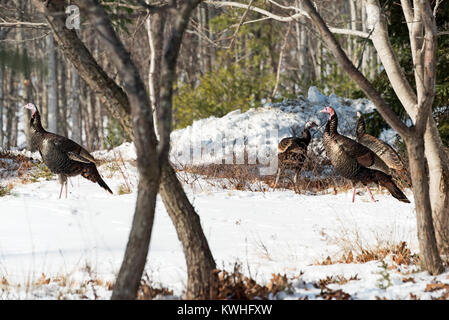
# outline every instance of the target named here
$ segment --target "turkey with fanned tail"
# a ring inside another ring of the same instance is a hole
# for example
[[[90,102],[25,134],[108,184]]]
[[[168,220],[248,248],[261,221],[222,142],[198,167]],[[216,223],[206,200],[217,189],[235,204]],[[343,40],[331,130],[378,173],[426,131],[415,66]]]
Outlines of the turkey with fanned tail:
[[[67,199],[67,178],[72,176],[81,175],[85,178],[93,182],[98,184],[107,191],[112,194],[114,194],[101,177],[96,167],[95,160],[91,154],[77,143],[67,138],[47,131],[42,127],[40,115],[39,111],[34,104],[29,103],[23,107],[31,110],[30,128],[31,142],[34,147],[39,151],[43,161],[52,173],[57,174],[61,185],[59,196],[60,199],[65,184],[65,194]]]

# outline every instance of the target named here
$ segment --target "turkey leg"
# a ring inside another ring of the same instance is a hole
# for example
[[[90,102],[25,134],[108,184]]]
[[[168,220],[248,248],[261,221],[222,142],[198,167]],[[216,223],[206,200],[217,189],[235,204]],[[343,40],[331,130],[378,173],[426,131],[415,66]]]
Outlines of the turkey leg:
[[[373,202],[377,202],[376,201],[373,196],[369,187],[367,185],[367,191],[368,191]]]
[[[65,175],[61,174],[59,174],[58,177],[59,182],[61,185],[61,187],[59,195],[59,199],[61,199],[62,192],[65,184],[66,187],[66,191],[65,194],[67,199],[67,188],[68,190],[67,183],[67,177]]]
[[[279,166],[277,175],[273,189],[273,192],[276,188],[277,184],[278,184],[282,169],[282,167],[280,167]]]
[[[299,189],[297,187],[297,182],[300,171],[301,170],[296,170],[294,177],[294,187],[295,193],[299,193]]]

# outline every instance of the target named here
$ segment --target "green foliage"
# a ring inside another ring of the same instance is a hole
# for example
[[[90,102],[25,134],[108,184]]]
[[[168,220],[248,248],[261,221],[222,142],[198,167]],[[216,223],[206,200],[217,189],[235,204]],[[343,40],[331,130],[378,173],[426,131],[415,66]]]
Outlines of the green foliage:
[[[108,134],[106,137],[105,142],[105,147],[109,149],[118,146],[127,141],[129,141],[129,139],[123,128],[117,120],[111,117],[108,117],[108,121],[106,130]]]
[[[449,121],[445,121],[444,123],[440,124],[440,126],[438,128],[440,133],[441,139],[442,139],[445,146],[448,147],[449,147]]]
[[[135,5],[135,1],[118,0],[102,0],[102,4],[110,19],[113,26],[116,31],[123,31],[129,35],[131,34],[128,28],[129,25],[132,25],[133,21],[129,16],[135,11],[132,8],[124,6],[118,6],[121,4],[128,4]]]
[[[316,86],[322,92],[331,92],[343,97],[355,98],[359,98],[364,97],[363,92],[361,92],[356,84],[347,74],[342,72],[336,62],[332,62],[333,58],[329,56],[329,67],[328,65],[329,72],[326,76],[326,82],[316,81],[310,85]]]
[[[377,285],[380,289],[384,289],[384,290],[391,286],[392,284],[388,270],[388,266],[386,262],[384,261],[382,261],[382,265],[380,267],[381,269],[382,270],[377,273],[381,276],[380,277],[377,281]]]
[[[181,83],[178,89],[178,93],[173,100],[175,112],[175,128],[182,128],[188,126],[195,120],[212,116],[221,117],[233,110],[239,109],[246,112],[250,107],[257,107],[262,98],[267,97],[271,94],[270,90],[274,84],[274,74],[266,73],[256,78],[254,75],[248,73],[240,65],[236,64],[229,67],[223,67],[214,72],[208,73],[201,77],[199,85],[194,89],[188,84]]]
[[[226,10],[220,15],[210,20],[210,27],[212,32],[224,39],[222,48],[216,51],[213,71],[206,73],[190,82],[178,82],[173,102],[174,106],[174,129],[182,128],[190,124],[197,119],[213,116],[221,117],[231,111],[238,109],[245,111],[252,107],[258,107],[263,99],[270,98],[275,85],[277,62],[278,57],[273,56],[273,48],[280,45],[284,25],[271,22],[254,23],[241,26],[232,47],[229,48],[237,26],[241,18],[241,13],[237,10]],[[260,16],[250,11],[247,18],[249,20],[258,18]],[[256,1],[258,6],[265,7],[264,1]],[[279,94],[283,94],[281,87]]]

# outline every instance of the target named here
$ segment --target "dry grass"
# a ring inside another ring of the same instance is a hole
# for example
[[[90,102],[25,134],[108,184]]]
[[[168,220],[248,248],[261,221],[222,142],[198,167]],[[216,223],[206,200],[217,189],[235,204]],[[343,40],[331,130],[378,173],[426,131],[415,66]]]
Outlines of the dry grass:
[[[216,276],[217,282],[212,286],[216,289],[212,291],[212,299],[227,300],[247,300],[260,299],[265,300],[270,298],[274,298],[281,292],[285,292],[292,293],[292,286],[291,282],[286,275],[276,274],[272,274],[272,277],[267,285],[260,285],[253,279],[242,274],[240,264],[236,263],[232,272],[230,272],[223,270],[215,270],[217,277]]]
[[[325,260],[317,263],[319,265],[329,265],[339,263],[365,263],[371,261],[384,261],[387,257],[391,257],[396,266],[407,265],[417,265],[419,262],[419,256],[415,254],[412,254],[410,250],[407,246],[407,242],[400,242],[399,244],[382,247],[378,247],[371,249],[362,249],[360,254],[354,255],[352,250],[343,254],[340,258],[334,259],[328,256]]]
[[[192,165],[176,165],[178,176],[183,183],[194,187],[200,185],[200,181],[207,184],[209,186],[223,189],[258,192],[263,192],[272,191],[276,180],[276,174],[268,175],[259,175],[258,164],[224,164]],[[319,156],[309,150],[308,157],[305,161],[303,168],[297,182],[297,188],[300,193],[331,193],[345,192],[351,189],[352,185],[351,181],[342,178],[333,174],[331,168],[329,160],[325,157]],[[295,172],[289,169],[285,169],[282,173],[276,189],[286,189],[295,191],[293,179]]]
[[[165,296],[173,296],[173,291],[164,287],[160,284],[156,285],[149,275],[145,272],[141,280],[140,286],[138,290],[137,297],[138,300],[152,300],[158,297]]]
[[[118,189],[117,194],[122,195],[132,193],[134,185],[131,181],[130,174],[120,151],[114,151],[114,160],[109,162],[101,162],[101,164],[105,164],[106,168],[109,172],[107,178],[112,178],[115,173],[119,171],[121,178],[122,176],[123,183],[119,185]]]

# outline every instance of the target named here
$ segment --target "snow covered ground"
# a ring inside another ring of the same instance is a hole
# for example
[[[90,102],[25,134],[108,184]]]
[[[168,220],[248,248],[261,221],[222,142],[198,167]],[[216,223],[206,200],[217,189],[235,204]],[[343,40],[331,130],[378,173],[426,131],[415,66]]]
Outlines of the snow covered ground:
[[[409,299],[412,293],[423,299],[441,295],[441,292],[424,292],[425,287],[435,279],[415,266],[404,266],[388,270],[390,284],[381,285],[385,279],[381,262],[318,265],[329,257],[335,261],[350,250],[356,255],[361,248],[366,250],[390,246],[405,241],[413,253],[417,250],[415,217],[413,204],[403,204],[387,195],[376,195],[378,202],[371,204],[367,195],[359,195],[355,204],[351,203],[351,193],[314,196],[295,194],[291,191],[253,192],[228,190],[214,191],[187,188],[188,195],[200,215],[203,228],[218,266],[231,271],[235,262],[240,263],[245,274],[250,275],[260,283],[267,283],[273,273],[286,274],[293,283],[293,292],[282,294],[278,298],[294,299],[307,296],[312,298],[321,292],[312,283],[331,276],[354,280],[341,285],[332,285],[359,299],[375,299],[382,296],[391,299]],[[9,285],[0,290],[0,298],[57,298],[61,295],[59,286],[37,286],[39,279],[65,277],[71,280],[75,289],[83,279],[90,277],[112,282],[120,265],[130,228],[136,193],[111,196],[96,185],[81,178],[73,178],[68,199],[58,199],[59,184],[55,180],[16,186],[10,195],[0,198],[0,277],[6,279]],[[146,271],[153,281],[174,290],[175,296],[181,296],[186,284],[186,269],[182,249],[170,220],[159,198]],[[115,192],[122,181],[116,176],[105,180]],[[97,290],[98,298],[108,298],[111,292],[103,287]],[[64,294],[63,298],[80,298],[73,289]],[[449,284],[448,273],[435,278]],[[107,168],[101,171],[107,177]],[[387,260],[388,265],[394,265],[393,261]],[[411,277],[414,281],[402,282]],[[20,289],[14,284],[22,284]]]
[[[400,203],[388,194],[374,193],[377,202],[372,203],[367,194],[360,193],[355,203],[351,202],[352,193],[312,195],[296,194],[290,190],[283,191],[253,192],[213,188],[202,178],[195,185],[185,185],[186,192],[198,213],[218,268],[232,271],[234,264],[239,263],[244,274],[252,277],[261,284],[266,284],[274,274],[286,274],[292,285],[292,289],[273,297],[280,299],[319,298],[321,291],[316,285],[320,280],[329,282],[328,288],[345,291],[354,299],[432,299],[449,291],[449,271],[434,278],[414,264],[399,265],[392,255],[364,263],[339,261],[350,252],[356,257],[364,251],[373,251],[391,248],[404,241],[414,255],[418,249],[413,198],[410,190],[405,191],[412,204]],[[70,178],[68,199],[58,199],[59,187],[56,176],[49,180],[38,178],[37,182],[22,184],[22,179],[16,175],[1,175],[0,185],[12,184],[14,189],[0,199],[0,299],[108,299],[111,293],[110,286],[120,266],[130,229],[136,199],[137,171],[132,164],[135,154],[132,144],[125,144],[112,151],[100,151],[93,154],[99,159],[113,161],[121,156],[125,161],[125,166],[110,161],[100,166],[100,172],[115,194],[111,196],[97,185],[80,177]],[[173,226],[159,197],[146,271],[152,282],[173,290],[174,298],[181,298],[186,286],[186,267],[181,246]],[[225,128],[227,123],[234,123],[237,129],[253,118],[256,129],[275,120],[283,136],[302,112],[290,113],[278,108],[269,107],[243,114],[234,113],[221,119],[212,118],[201,121],[213,128]],[[331,99],[343,101],[336,110],[347,123],[341,120],[342,128],[354,128],[356,110],[372,108],[366,100],[353,102],[333,96],[324,98],[312,89],[304,105],[317,110]],[[186,145],[184,130],[172,134],[174,145]],[[118,190],[126,184],[132,188],[132,193],[119,195]],[[310,118],[318,122],[312,111],[300,120],[302,124]],[[350,105],[357,105],[358,109],[350,110]]]

